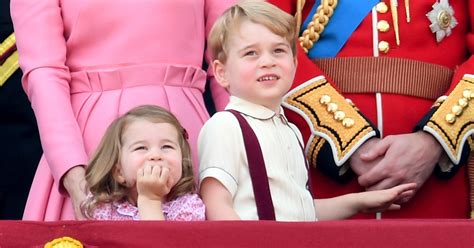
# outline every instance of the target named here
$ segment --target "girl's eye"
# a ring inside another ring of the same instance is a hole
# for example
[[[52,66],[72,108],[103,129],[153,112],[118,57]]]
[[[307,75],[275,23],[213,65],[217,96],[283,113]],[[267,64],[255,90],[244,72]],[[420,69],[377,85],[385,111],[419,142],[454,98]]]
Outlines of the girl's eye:
[[[140,150],[144,150],[147,148],[144,146],[139,146],[134,149],[136,151]]]
[[[162,149],[174,149],[174,146],[170,145],[164,145],[163,144]]]

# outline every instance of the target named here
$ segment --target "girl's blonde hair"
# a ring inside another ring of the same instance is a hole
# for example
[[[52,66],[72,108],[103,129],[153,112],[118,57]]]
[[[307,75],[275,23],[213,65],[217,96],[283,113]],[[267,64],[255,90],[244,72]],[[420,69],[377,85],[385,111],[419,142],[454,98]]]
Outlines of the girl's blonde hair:
[[[285,38],[289,42],[294,56],[296,56],[296,39],[297,35],[295,18],[277,7],[267,2],[259,1],[244,1],[231,7],[222,14],[215,22],[210,32],[208,39],[208,48],[210,51],[211,60],[218,60],[223,63],[226,62],[228,51],[228,39],[232,33],[240,30],[240,25],[247,20],[264,26],[275,34]]]
[[[119,162],[122,151],[122,137],[127,127],[136,120],[146,120],[155,123],[167,123],[173,125],[178,131],[179,136],[178,139],[182,154],[182,176],[175,186],[171,190],[167,197],[168,201],[173,200],[182,195],[196,190],[196,185],[193,178],[193,173],[190,146],[187,140],[187,133],[175,116],[165,109],[157,106],[149,105],[144,105],[132,109],[128,112],[111,123],[105,133],[86,170],[86,178],[88,189],[92,195],[92,198],[88,198],[82,205],[82,210],[86,217],[91,218],[93,211],[99,204],[123,200],[127,198],[129,192],[129,188],[117,182],[114,178],[114,168]]]

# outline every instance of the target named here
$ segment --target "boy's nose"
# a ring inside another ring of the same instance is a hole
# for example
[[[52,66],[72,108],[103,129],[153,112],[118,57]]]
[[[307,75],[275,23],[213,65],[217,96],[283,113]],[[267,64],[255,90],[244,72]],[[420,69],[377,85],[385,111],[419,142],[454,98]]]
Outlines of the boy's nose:
[[[275,65],[276,64],[275,59],[273,55],[268,53],[265,53],[261,56],[260,61],[260,65],[263,67],[271,67]]]

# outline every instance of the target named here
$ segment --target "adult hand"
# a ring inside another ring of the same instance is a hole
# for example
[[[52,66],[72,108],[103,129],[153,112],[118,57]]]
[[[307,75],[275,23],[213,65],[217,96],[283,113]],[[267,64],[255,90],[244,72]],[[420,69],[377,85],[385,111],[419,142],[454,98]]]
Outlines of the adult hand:
[[[372,160],[362,160],[361,158],[361,154],[365,154],[377,144],[382,140],[379,138],[372,138],[367,141],[361,146],[359,147],[355,153],[351,156],[350,161],[350,165],[353,171],[359,176],[360,176],[366,173],[372,169],[382,158],[383,160],[383,155],[375,158]]]
[[[369,190],[387,189],[400,184],[407,183],[416,183],[417,187],[416,192],[430,176],[443,151],[439,143],[429,134],[421,131],[416,133],[388,136],[371,148],[368,152],[361,154],[360,158],[365,161],[369,162],[374,160],[381,156],[385,156],[373,168],[362,175],[358,178],[359,184]],[[405,202],[409,200],[414,194],[400,201]]]
[[[86,219],[81,210],[81,206],[82,202],[86,199],[86,189],[85,170],[83,166],[77,166],[70,169],[65,175],[63,180],[63,184],[69,195],[71,199],[73,206],[75,216],[76,220],[86,220]]]

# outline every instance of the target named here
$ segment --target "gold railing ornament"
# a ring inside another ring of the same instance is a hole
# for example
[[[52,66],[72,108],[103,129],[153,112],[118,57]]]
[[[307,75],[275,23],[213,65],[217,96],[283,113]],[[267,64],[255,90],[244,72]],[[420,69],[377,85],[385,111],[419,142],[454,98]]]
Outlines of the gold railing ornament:
[[[57,238],[45,244],[44,248],[83,248],[83,246],[81,242],[77,240],[70,237],[60,237],[62,238]]]

